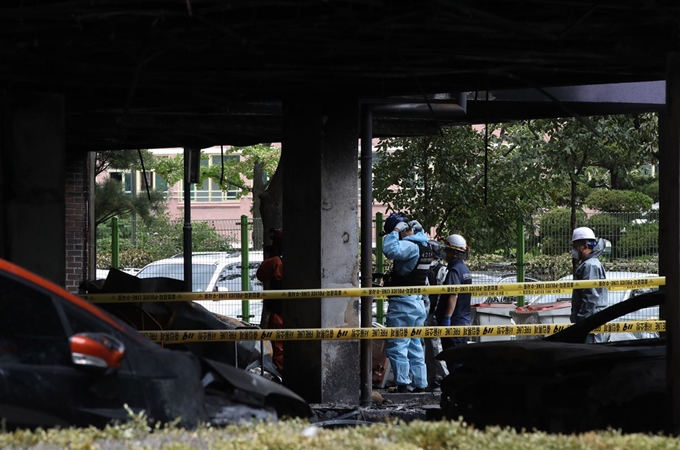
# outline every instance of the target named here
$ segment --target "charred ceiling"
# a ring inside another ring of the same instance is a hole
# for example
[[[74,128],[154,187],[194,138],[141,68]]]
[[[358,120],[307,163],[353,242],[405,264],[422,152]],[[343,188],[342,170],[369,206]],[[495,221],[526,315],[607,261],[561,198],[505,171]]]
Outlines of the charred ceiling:
[[[448,1],[409,1],[117,0],[5,1],[0,8],[0,77],[8,95],[17,90],[64,93],[67,107],[67,135],[71,148],[93,148],[266,142],[279,139],[281,102],[323,96],[330,98],[350,95],[362,99],[517,88],[664,79],[667,52],[677,50],[680,6],[676,1]],[[405,127],[403,118],[379,118],[377,130],[423,130],[437,122],[418,118]]]

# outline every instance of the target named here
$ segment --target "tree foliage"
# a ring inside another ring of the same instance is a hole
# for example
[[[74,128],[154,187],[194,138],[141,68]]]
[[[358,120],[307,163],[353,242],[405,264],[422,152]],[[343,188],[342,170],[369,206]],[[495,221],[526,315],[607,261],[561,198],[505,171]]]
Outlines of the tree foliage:
[[[635,224],[627,227],[618,244],[618,249],[619,256],[626,257],[634,256],[638,257],[642,255],[654,255],[658,254],[659,248],[659,223],[644,223],[642,224]]]
[[[610,212],[638,212],[650,210],[654,200],[649,196],[641,192],[628,191],[624,190],[594,190],[587,198],[585,202],[588,207],[601,211]]]
[[[615,198],[618,194],[605,194],[604,190],[634,189],[638,191],[626,203],[617,203],[622,211],[649,209],[649,197],[638,193],[643,190],[658,194],[658,184],[641,168],[647,164],[656,164],[658,152],[658,127],[656,113],[637,115],[544,119],[494,125],[486,141],[484,133],[467,126],[444,128],[439,136],[386,139],[380,141],[377,148],[379,162],[374,166],[374,198],[388,205],[389,210],[408,212],[428,228],[434,226],[441,237],[456,230],[472,241],[473,248],[483,251],[493,251],[514,246],[516,220],[521,217],[528,226],[540,211],[567,206],[567,211],[559,213],[566,236],[571,234],[571,228],[586,223],[581,209],[588,204],[603,207],[605,198]],[[553,254],[564,252],[565,242],[552,242],[541,220],[541,233],[544,249]],[[609,202],[606,211],[612,211],[615,202]]]
[[[137,151],[127,150],[119,150],[101,151],[97,152],[95,160],[95,177],[109,169],[136,170],[140,170],[144,169],[148,170],[153,167],[155,159],[154,155],[146,149]],[[142,158],[140,161],[140,153]]]
[[[260,198],[268,188],[271,178],[276,171],[281,157],[281,149],[268,144],[259,144],[245,147],[229,147],[225,153],[225,157],[221,158],[222,164],[209,164],[207,155],[201,153],[201,165],[199,175],[199,184],[204,184],[208,179],[217,184],[223,191],[230,190],[235,190],[237,199],[252,193],[253,203],[252,212],[253,218],[261,218]],[[183,179],[184,162],[183,153],[170,158],[156,158],[155,171],[166,179],[169,184],[175,184]],[[264,237],[264,230],[259,228],[253,230],[252,236],[254,248],[262,248]],[[238,158],[232,158],[233,155],[238,155]],[[243,180],[251,180],[250,184]],[[275,206],[281,208],[280,204]]]
[[[120,262],[123,267],[133,267],[140,268],[153,261],[166,258],[183,252],[183,220],[173,219],[164,213],[155,217],[151,221],[139,223],[137,227],[136,244],[133,244],[131,229],[131,222],[129,218],[121,220],[119,224],[119,230]],[[192,251],[228,251],[233,249],[233,243],[226,237],[219,234],[210,224],[203,222],[192,222]],[[101,228],[97,236],[97,252],[98,268],[108,268],[111,260],[111,228],[107,226]]]
[[[558,206],[569,206],[574,212],[583,206],[586,198],[595,189],[619,189],[633,186],[641,176],[640,166],[656,163],[658,152],[658,124],[656,114],[649,113],[636,115],[600,116],[584,118],[546,119],[521,122],[513,125],[507,135],[508,142],[542,160],[548,177],[552,179],[550,195]]]
[[[564,208],[557,208],[545,212],[540,215],[540,234],[541,252],[546,255],[559,255],[564,253],[570,249],[570,243],[568,239],[571,235],[573,229],[571,223],[571,210]],[[576,213],[578,224],[583,224],[586,219],[586,213],[579,209]]]
[[[145,222],[149,222],[154,214],[162,213],[165,208],[165,198],[164,193],[152,190],[141,192],[135,196],[125,193],[121,182],[112,178],[107,178],[95,184],[95,228],[115,216],[120,218],[135,214]],[[116,169],[124,171],[144,169],[148,171],[154,167],[155,158],[148,150],[136,151],[121,150],[119,151],[107,151],[97,152],[95,160],[95,171],[97,175],[105,170]]]
[[[469,126],[443,128],[441,135],[413,138],[396,138],[380,140],[377,147],[378,162],[374,165],[374,198],[388,205],[390,210],[407,212],[427,228],[436,227],[440,237],[458,231],[465,236],[476,251],[484,252],[506,247],[512,241],[518,219],[530,217],[542,205],[550,201],[543,186],[547,178],[543,176],[541,163],[531,155],[522,154],[516,146],[508,146],[502,136],[490,135],[487,148],[484,134]]]
[[[254,146],[242,147],[229,147],[223,160],[223,164],[208,164],[209,155],[201,154],[201,166],[199,176],[199,185],[207,180],[211,180],[219,186],[222,190],[239,189],[237,196],[239,198],[253,192],[253,187],[247,185],[244,179],[253,181],[255,164],[261,164],[265,174],[272,175],[276,169],[280,156],[280,149],[266,144],[259,144]],[[165,158],[157,158],[154,167],[155,172],[167,179],[169,185],[175,184],[184,178],[184,157],[182,153],[173,157]],[[237,159],[228,157],[232,155],[239,155]]]
[[[101,182],[95,184],[95,222],[96,226],[107,221],[113,217],[126,217],[134,213],[146,223],[152,220],[153,214],[164,212],[165,206],[165,197],[164,193],[152,190],[148,192],[143,192],[135,196],[125,194],[121,182],[111,178],[109,178]]]

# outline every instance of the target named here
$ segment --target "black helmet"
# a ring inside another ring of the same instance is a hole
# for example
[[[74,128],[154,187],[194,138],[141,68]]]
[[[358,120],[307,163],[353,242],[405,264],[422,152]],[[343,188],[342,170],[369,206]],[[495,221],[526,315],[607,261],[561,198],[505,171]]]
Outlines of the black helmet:
[[[384,229],[383,236],[393,231],[396,225],[401,222],[408,222],[409,221],[405,214],[401,212],[397,213],[390,214],[386,220],[384,225]]]
[[[428,239],[428,243],[433,252],[435,257],[437,260],[444,259],[445,255],[444,248],[440,242],[433,239]]]

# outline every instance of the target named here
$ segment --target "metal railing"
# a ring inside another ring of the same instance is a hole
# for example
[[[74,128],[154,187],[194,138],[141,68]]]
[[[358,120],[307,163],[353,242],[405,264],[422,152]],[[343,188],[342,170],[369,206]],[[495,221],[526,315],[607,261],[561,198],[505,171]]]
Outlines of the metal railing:
[[[244,217],[240,219],[225,219],[195,220],[196,229],[205,234],[212,233],[204,242],[211,247],[200,250],[215,250],[215,244],[220,251],[210,251],[214,263],[212,278],[207,281],[204,289],[228,291],[251,290],[260,290],[264,287],[254,275],[263,258],[262,241],[264,234],[261,220]],[[590,226],[598,236],[608,240],[608,245],[601,259],[608,273],[608,278],[627,278],[658,273],[658,209],[641,213],[599,213],[580,216],[579,226]],[[571,265],[569,255],[571,231],[568,221],[551,218],[549,212],[535,219],[536,226],[525,231],[526,281],[539,280],[546,281],[557,280],[570,273]],[[214,313],[244,320],[253,324],[259,324],[263,313],[262,302],[258,300],[230,301],[201,303]],[[514,259],[508,259],[503,263],[491,264],[483,269],[473,269],[473,283],[492,283],[501,280],[514,282],[517,268]],[[144,224],[121,221],[119,225],[124,236],[135,230],[134,247],[141,252],[160,247],[160,242],[169,238],[147,230]],[[373,223],[374,260],[373,273],[380,274],[389,269],[390,261],[385,261],[381,248],[382,241],[376,230],[382,229],[383,215],[378,213]],[[136,267],[124,258],[119,259],[124,268],[140,268],[148,263],[160,264],[161,260],[171,258],[177,253],[176,247],[173,252],[155,253]],[[387,305],[386,299],[378,298],[374,310],[375,322],[384,325],[384,316]],[[474,297],[472,303],[496,302],[511,303],[515,298],[492,298]],[[654,311],[642,311],[635,318],[652,318],[658,314]],[[242,263],[244,241],[249,251],[244,254],[248,261],[245,267]],[[157,276],[165,276],[176,278],[169,269],[167,273],[157,272]],[[539,270],[544,263],[556,266],[544,271]],[[537,298],[527,298],[525,303],[530,304]],[[99,268],[107,268],[106,264],[100,264]],[[629,292],[624,299],[636,293]]]

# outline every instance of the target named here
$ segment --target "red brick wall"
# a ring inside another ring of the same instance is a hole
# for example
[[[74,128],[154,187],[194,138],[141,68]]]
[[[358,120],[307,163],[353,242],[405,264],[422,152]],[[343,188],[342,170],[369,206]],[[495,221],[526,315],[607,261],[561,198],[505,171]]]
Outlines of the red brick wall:
[[[66,267],[65,282],[65,287],[69,292],[77,293],[80,284],[87,279],[88,267],[88,201],[89,197],[88,168],[88,153],[68,154],[66,163],[65,232]]]

